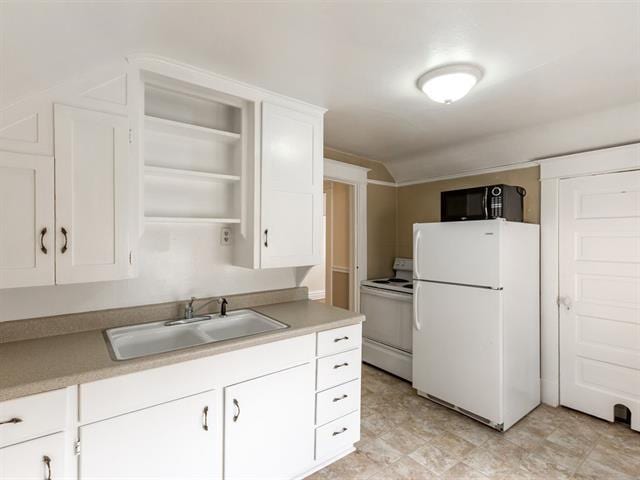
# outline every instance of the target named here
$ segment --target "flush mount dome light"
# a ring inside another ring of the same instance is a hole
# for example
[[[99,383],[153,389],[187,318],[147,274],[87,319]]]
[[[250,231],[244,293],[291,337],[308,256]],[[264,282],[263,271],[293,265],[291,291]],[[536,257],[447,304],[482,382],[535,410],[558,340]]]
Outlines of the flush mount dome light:
[[[464,97],[478,82],[482,76],[482,71],[478,66],[467,64],[457,64],[437,68],[429,71],[423,75],[418,80],[418,87],[432,100],[441,103],[450,104]]]

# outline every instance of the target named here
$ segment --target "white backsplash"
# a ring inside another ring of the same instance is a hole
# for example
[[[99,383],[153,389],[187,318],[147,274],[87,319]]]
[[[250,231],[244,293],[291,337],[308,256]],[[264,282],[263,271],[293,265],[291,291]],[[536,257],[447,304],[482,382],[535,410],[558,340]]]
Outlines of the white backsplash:
[[[231,265],[232,247],[220,245],[221,225],[165,225],[147,224],[142,238],[139,253],[139,277],[131,280],[0,290],[0,321],[4,321],[44,316],[157,303],[186,299],[191,296],[202,297],[287,288],[298,286],[308,272],[308,268],[289,268],[253,270]]]

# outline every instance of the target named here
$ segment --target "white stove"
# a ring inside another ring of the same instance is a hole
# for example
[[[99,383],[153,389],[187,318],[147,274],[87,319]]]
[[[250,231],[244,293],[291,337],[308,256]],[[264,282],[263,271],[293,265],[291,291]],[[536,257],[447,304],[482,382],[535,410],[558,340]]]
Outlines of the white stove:
[[[412,373],[413,298],[413,260],[405,258],[396,258],[394,262],[394,276],[390,278],[385,278],[366,280],[361,283],[361,312],[367,317],[363,325],[363,361],[411,381]]]

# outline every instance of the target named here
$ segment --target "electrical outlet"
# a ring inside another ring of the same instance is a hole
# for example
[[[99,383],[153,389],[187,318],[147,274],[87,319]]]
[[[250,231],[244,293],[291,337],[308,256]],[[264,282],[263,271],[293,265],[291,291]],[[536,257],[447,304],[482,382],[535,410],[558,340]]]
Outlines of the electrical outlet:
[[[229,227],[223,227],[221,230],[221,239],[220,241],[221,245],[225,245],[225,246],[233,244],[232,243],[232,229]]]

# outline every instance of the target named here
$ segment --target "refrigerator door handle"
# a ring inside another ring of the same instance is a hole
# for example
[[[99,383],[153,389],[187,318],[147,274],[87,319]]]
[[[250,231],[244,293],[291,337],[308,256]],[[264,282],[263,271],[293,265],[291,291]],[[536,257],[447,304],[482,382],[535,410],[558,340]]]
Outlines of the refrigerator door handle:
[[[421,331],[421,325],[419,319],[418,312],[419,314],[418,303],[420,283],[419,281],[415,281],[413,304],[414,327],[417,331]]]
[[[421,230],[418,229],[415,233],[414,246],[414,274],[416,278],[421,278],[421,276],[419,272],[419,246],[420,242]]]

